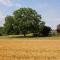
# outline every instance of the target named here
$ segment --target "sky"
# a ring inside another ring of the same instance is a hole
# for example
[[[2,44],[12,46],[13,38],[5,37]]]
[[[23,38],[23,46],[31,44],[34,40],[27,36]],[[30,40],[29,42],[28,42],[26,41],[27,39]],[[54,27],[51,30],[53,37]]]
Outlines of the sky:
[[[0,0],[0,26],[4,26],[3,25],[5,22],[5,17],[9,15],[12,15],[14,11],[22,7],[29,7],[36,10],[38,14],[40,14],[42,17],[42,21],[45,21],[46,25],[51,27],[52,29],[56,29],[58,24],[60,24],[60,0]]]

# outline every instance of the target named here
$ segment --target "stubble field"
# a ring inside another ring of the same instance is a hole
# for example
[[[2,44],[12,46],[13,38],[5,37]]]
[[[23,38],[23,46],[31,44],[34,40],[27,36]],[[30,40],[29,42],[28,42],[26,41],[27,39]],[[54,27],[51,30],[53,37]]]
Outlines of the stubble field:
[[[46,37],[48,38],[44,37],[38,38],[39,37],[35,38],[0,38],[0,60],[60,60],[60,37]]]

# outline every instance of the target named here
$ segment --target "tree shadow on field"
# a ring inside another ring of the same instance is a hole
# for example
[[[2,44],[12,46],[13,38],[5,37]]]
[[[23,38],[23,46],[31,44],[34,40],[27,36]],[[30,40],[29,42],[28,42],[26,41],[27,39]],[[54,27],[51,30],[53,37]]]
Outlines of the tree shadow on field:
[[[50,37],[52,36],[10,36],[10,38],[37,38],[37,37],[41,38],[42,37],[42,38],[46,37]]]
[[[34,38],[34,36],[12,36],[9,38]]]

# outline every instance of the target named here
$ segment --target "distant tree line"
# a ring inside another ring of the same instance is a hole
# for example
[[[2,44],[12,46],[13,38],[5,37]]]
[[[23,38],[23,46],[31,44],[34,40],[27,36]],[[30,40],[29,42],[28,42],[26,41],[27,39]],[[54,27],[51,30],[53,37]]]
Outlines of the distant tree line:
[[[51,29],[49,26],[46,26],[44,21],[42,21],[42,19],[41,15],[39,15],[36,11],[31,8],[21,8],[19,9],[15,11],[14,11],[12,16],[6,16],[5,18],[5,22],[4,27],[1,27],[0,30],[0,35],[5,35],[3,34],[10,35],[18,35],[23,34],[25,38],[26,34],[28,34],[32,33],[34,37],[35,36],[49,36]]]

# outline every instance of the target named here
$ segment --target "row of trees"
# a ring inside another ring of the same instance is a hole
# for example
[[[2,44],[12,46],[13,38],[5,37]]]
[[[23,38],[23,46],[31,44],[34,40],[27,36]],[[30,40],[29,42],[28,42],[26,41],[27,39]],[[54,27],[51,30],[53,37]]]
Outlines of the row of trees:
[[[26,36],[26,34],[30,34],[31,33],[35,36],[48,36],[51,30],[51,28],[47,26],[45,26],[45,22],[40,19],[42,19],[41,15],[39,15],[36,11],[31,8],[21,8],[19,9],[15,11],[14,11],[12,16],[6,16],[5,19],[5,23],[3,29],[4,29],[4,33],[8,35],[15,35],[24,34],[22,35]]]

